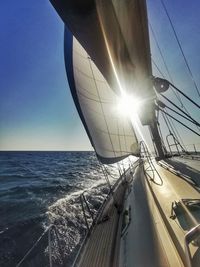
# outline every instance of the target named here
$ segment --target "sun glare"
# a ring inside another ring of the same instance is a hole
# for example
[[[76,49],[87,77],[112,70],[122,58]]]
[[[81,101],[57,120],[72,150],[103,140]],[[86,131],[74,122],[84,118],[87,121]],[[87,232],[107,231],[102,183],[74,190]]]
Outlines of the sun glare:
[[[138,114],[140,110],[144,104],[144,102],[140,99],[131,95],[123,94],[123,95],[118,101],[117,107],[117,111],[120,117],[128,117],[130,120],[132,124],[138,138],[138,140],[142,140],[147,144],[147,143],[144,137],[142,127]],[[147,145],[149,152],[150,150],[151,149]]]
[[[135,117],[137,114],[139,110],[141,102],[138,98],[132,97],[134,96],[123,95],[120,99],[118,103],[118,107],[117,108],[119,113],[123,116],[127,116],[131,118]]]

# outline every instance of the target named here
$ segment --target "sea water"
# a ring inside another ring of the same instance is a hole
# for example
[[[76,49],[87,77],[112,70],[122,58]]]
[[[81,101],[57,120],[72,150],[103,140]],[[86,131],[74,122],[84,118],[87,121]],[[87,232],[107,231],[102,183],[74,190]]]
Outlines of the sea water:
[[[31,247],[50,224],[55,224],[59,232],[68,266],[72,264],[76,254],[85,235],[86,227],[82,212],[80,201],[80,194],[84,191],[91,210],[94,216],[103,201],[109,190],[101,166],[97,160],[94,152],[0,152],[0,267],[15,266]],[[115,165],[110,165],[107,170],[112,174],[108,177],[112,185],[120,175]],[[44,250],[47,245],[44,240]]]

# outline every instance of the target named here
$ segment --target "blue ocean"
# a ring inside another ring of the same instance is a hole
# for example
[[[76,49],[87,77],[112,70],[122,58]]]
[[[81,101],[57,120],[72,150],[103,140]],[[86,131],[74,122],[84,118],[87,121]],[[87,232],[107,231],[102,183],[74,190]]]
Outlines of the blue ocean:
[[[94,152],[0,152],[0,255],[0,267],[6,267],[15,266],[33,245],[49,225],[53,224],[57,227],[65,251],[64,251],[68,266],[71,266],[76,254],[85,235],[86,227],[83,216],[80,201],[80,194],[84,191],[92,213],[95,214],[108,193],[109,189],[103,173],[102,167],[97,160]],[[112,185],[116,181],[119,176],[116,166],[112,165],[107,168],[108,172],[112,173],[109,178]],[[42,245],[45,249],[46,244],[45,239]],[[29,266],[26,263],[22,266]]]

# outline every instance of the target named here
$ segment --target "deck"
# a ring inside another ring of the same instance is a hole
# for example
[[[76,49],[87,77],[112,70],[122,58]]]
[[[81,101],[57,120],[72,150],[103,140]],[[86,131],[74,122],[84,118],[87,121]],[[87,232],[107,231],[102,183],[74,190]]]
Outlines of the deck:
[[[156,164],[156,168],[160,176],[156,175],[155,181],[148,179],[149,186],[152,195],[160,213],[163,221],[173,243],[180,256],[183,263],[186,267],[185,241],[185,236],[190,229],[196,225],[200,224],[200,221],[196,221],[193,217],[192,224],[188,224],[190,220],[191,215],[187,212],[186,219],[188,228],[183,228],[183,217],[171,219],[172,211],[172,204],[174,201],[178,202],[184,199],[200,199],[199,189],[190,182],[191,181],[199,182],[200,177],[200,173],[189,166],[184,163],[185,168],[182,168],[182,164],[181,159],[176,160],[172,159],[169,161],[168,159],[166,163],[170,164],[173,170],[169,169],[168,170]],[[193,266],[199,266],[198,264],[200,260],[200,252],[198,248],[193,245],[192,244],[190,248],[193,256]],[[190,176],[188,176],[188,169],[190,172]],[[177,173],[172,171],[175,170],[179,172]],[[193,161],[193,165],[197,163]],[[186,211],[188,209],[185,207]]]
[[[193,198],[200,199],[199,190],[173,170],[179,169],[174,164],[178,165],[178,159],[174,160],[162,162],[166,166],[164,168],[155,162],[154,163],[159,174],[155,175],[154,180],[144,174],[142,165],[136,168],[133,180],[131,175],[128,176],[128,181],[119,185],[114,192],[113,196],[108,202],[98,222],[95,226],[88,240],[82,250],[74,266],[88,267],[92,266],[103,267],[113,267],[117,266],[136,267],[175,267],[179,267],[186,266],[185,246],[184,239],[188,230],[182,229],[179,219],[170,219],[172,202],[188,198]],[[124,210],[131,206],[130,213],[131,221],[125,233],[121,234],[123,212],[120,211],[124,205]],[[188,170],[192,173],[191,177],[184,173],[188,179],[200,179],[198,169],[193,166],[197,163],[192,162],[193,168],[190,166],[181,169],[183,162],[180,162],[180,170]],[[191,249],[193,260],[193,266],[198,267],[200,253],[198,248],[192,245]],[[169,166],[172,170],[168,170]]]
[[[171,218],[172,203],[179,200],[189,198],[199,199],[200,195],[198,189],[193,186],[187,179],[183,179],[180,175],[166,169],[158,165],[154,160],[154,164],[159,174],[155,174],[154,180],[151,179],[152,174],[149,170],[149,176],[145,176],[142,169],[140,169],[134,178],[132,188],[127,205],[131,205],[131,213],[132,221],[125,236],[121,240],[120,266],[133,267],[131,266],[153,267],[157,266],[162,267],[181,267],[186,266],[185,240],[185,236],[190,229],[183,229],[180,220]],[[194,245],[190,246],[192,257],[192,266],[199,267],[200,257],[200,249]],[[181,169],[182,163],[179,166],[182,172],[188,168],[191,173],[191,177],[186,177],[189,179],[196,177],[196,179],[200,179],[200,174],[198,170],[194,169],[189,166]],[[175,159],[170,159],[172,160],[162,163],[175,170],[172,164]],[[200,221],[194,221],[194,226],[199,224]],[[194,160],[191,164],[195,165],[199,166]],[[176,159],[176,163],[178,166],[178,159]],[[185,171],[183,174],[186,175]],[[180,159],[185,161],[185,159]]]
[[[117,265],[118,257],[118,253],[119,247],[115,244],[119,244],[121,234],[122,214],[123,209],[124,197],[127,187],[128,189],[129,184],[132,179],[132,175],[130,173],[126,175],[126,181],[122,181],[116,189],[115,189],[102,214],[91,233],[89,238],[85,245],[80,253],[80,255],[76,261],[74,266],[85,267],[93,266],[98,267],[109,267]]]

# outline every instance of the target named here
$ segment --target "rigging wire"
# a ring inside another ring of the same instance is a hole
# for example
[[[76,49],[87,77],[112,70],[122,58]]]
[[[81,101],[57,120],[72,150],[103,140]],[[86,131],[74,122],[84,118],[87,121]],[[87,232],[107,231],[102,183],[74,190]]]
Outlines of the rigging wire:
[[[186,128],[188,129],[197,135],[200,136],[200,134],[195,131],[180,121],[178,120],[174,117],[165,111],[163,110],[161,111],[165,113],[165,114],[173,119],[182,125]]]
[[[151,24],[152,23],[149,23],[151,32],[157,47],[160,54],[166,70],[169,78],[172,83],[174,83],[173,79],[171,75],[165,59],[163,53],[159,44],[155,33]],[[172,90],[176,97],[179,101],[181,105],[182,108],[184,106],[180,96],[179,95],[176,91]],[[162,76],[164,76],[163,74]]]
[[[182,55],[184,60],[190,76],[192,80],[198,95],[200,98],[200,93],[199,89],[195,80],[192,72],[187,59],[184,52],[181,44],[176,31],[170,16],[165,4],[163,0],[160,0],[161,3],[164,9],[169,21],[174,34],[176,40]]]
[[[183,141],[174,123],[172,119],[171,118],[171,123],[174,129],[174,130],[179,138],[179,140],[180,140],[182,144],[185,149],[185,151],[186,149],[187,151],[186,146]],[[169,117],[168,119],[170,119]]]
[[[193,124],[199,125],[199,123],[193,118],[188,114],[185,112],[174,103],[168,98],[162,94],[161,95],[162,97],[167,100],[170,104],[174,106],[180,111],[188,117],[195,123]]]
[[[187,113],[183,111],[171,101],[166,97],[161,94],[161,96],[162,96],[167,100],[173,105],[177,107],[179,110],[185,114],[186,114],[188,120],[195,124],[196,127],[199,132],[200,130],[199,125],[200,127],[200,125],[196,120],[192,119],[191,115],[190,114],[187,110],[185,107],[185,109],[187,112]],[[164,79],[164,75],[156,63],[153,59],[152,57],[152,61],[154,65],[159,72]],[[185,117],[176,111],[169,107],[165,104],[166,107],[171,110],[175,112],[177,112],[177,114],[185,118],[186,119],[186,117]],[[178,132],[177,133],[179,136],[180,140],[182,140]],[[188,118],[191,118],[191,120],[188,119]],[[170,81],[169,83],[171,84]],[[178,87],[177,89],[179,90]],[[183,142],[182,143],[183,145]]]
[[[154,39],[155,42],[160,54],[162,59],[168,75],[169,79],[173,82],[173,79],[171,75],[168,67],[164,57],[163,53],[159,44],[155,33],[151,24],[152,23],[149,23],[150,29],[152,33],[152,35]]]
[[[165,114],[165,112],[164,114],[162,109],[160,109],[160,110],[162,114],[167,127],[169,131],[169,134],[172,134],[173,132],[173,128],[172,130],[169,124],[169,120],[168,122],[167,117]],[[176,138],[176,135],[175,136]]]
[[[113,188],[110,181],[108,176],[109,176],[115,180],[117,179],[116,176],[112,175],[108,169],[106,167],[99,159],[97,154],[95,150],[97,161],[98,159],[98,162],[104,176],[110,190],[111,193],[113,189]],[[119,170],[119,166],[117,167],[113,166],[115,170],[116,168],[119,172],[121,178],[121,174]]]
[[[196,106],[199,108],[200,108],[200,105],[199,105],[193,100],[184,93],[174,85],[173,84],[169,82],[170,85],[181,94]]]
[[[165,107],[178,115],[189,121],[194,124],[198,126],[200,126],[200,124],[198,122],[194,122],[194,121],[185,116],[173,109],[166,105],[165,106]]]
[[[161,84],[159,88],[159,85],[154,85],[156,92],[164,98],[179,110],[187,116],[188,117],[186,117],[175,110],[165,104],[166,103],[161,102],[158,98],[157,103],[159,105],[161,105],[162,108],[166,108],[165,107],[176,113],[178,115],[189,121],[195,125],[198,131],[200,131],[200,123],[199,123],[191,117],[191,115],[187,113],[182,110],[175,104],[170,100],[162,94],[162,88],[163,84]],[[200,108],[200,106],[189,97],[182,92],[168,81],[164,79],[163,81],[164,83],[168,83],[168,88],[170,84],[172,86],[177,90],[181,93],[182,93],[184,97],[185,97],[191,102],[195,105]],[[160,78],[156,78],[154,77],[155,80],[163,80]],[[160,101],[160,104],[159,103]]]
[[[162,72],[152,57],[151,56],[151,60],[153,64],[163,78],[165,78],[164,74]]]
[[[169,78],[171,82],[170,84],[173,85],[173,83],[174,83],[168,67],[166,62],[162,51],[159,44],[155,33],[151,24],[152,23],[149,23],[152,34],[157,47],[162,59],[166,70],[168,74]],[[183,103],[183,102],[180,95],[179,96],[179,92],[177,92],[173,89],[177,89],[172,86],[172,91],[176,97],[179,102],[181,107],[185,110],[187,114],[191,116],[190,112],[187,109]],[[153,63],[154,64],[156,68],[162,76],[163,78],[164,76],[157,64],[156,64],[154,60]]]

